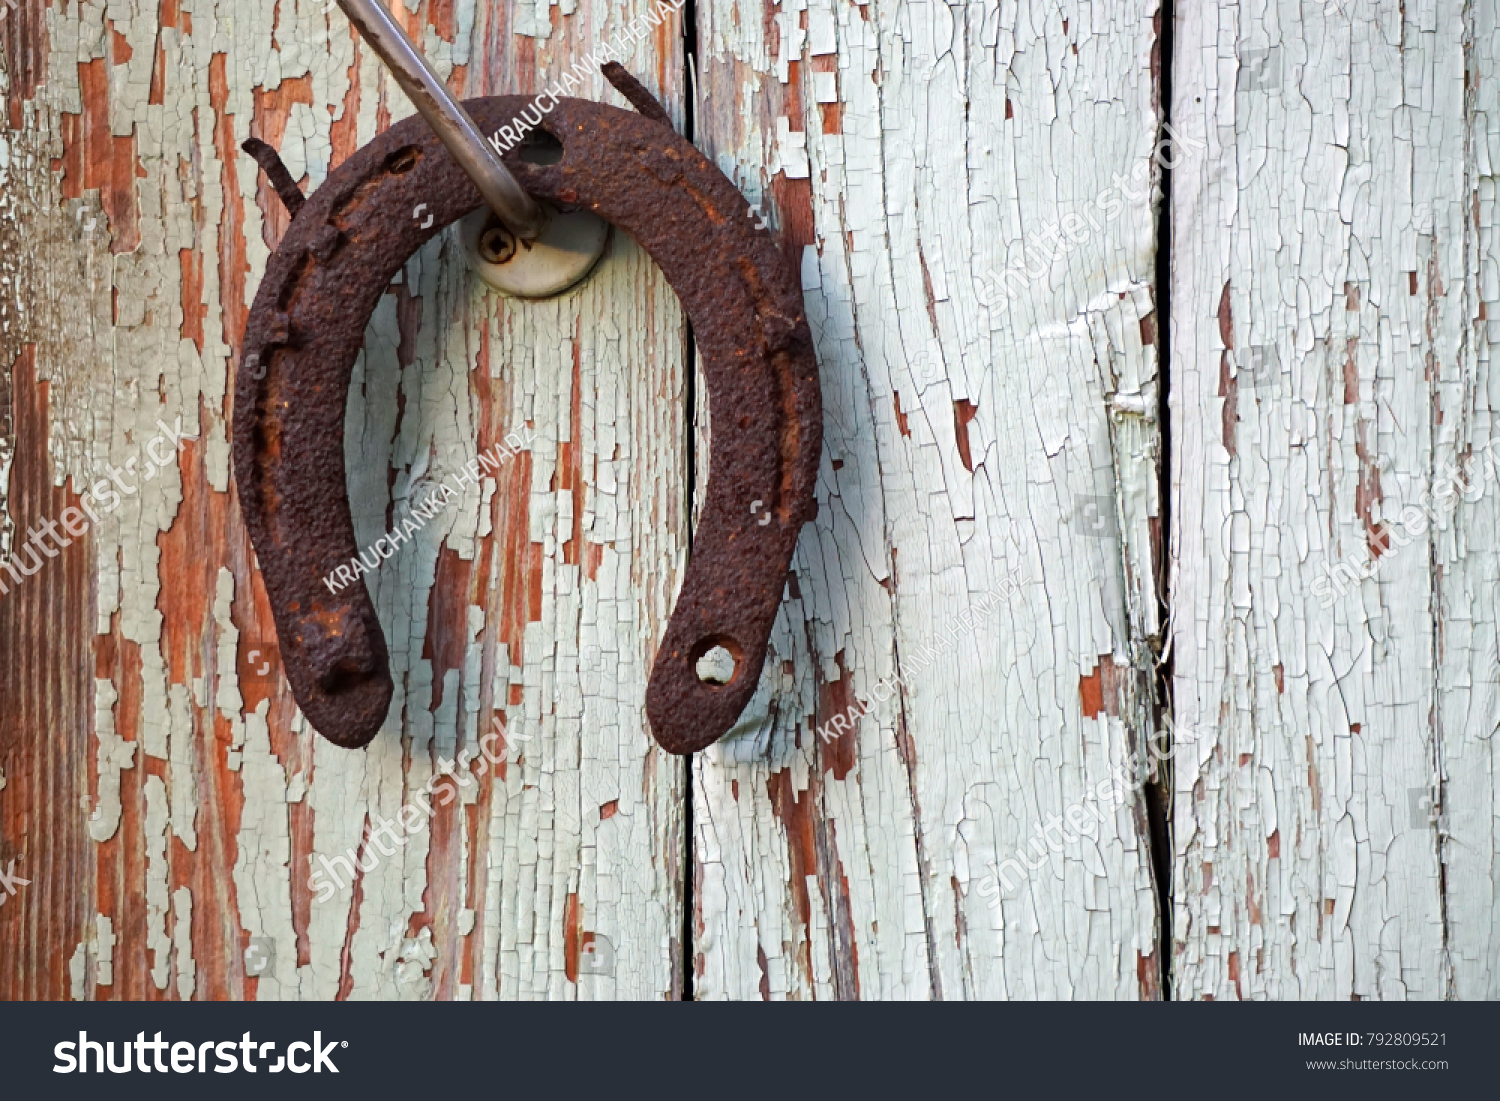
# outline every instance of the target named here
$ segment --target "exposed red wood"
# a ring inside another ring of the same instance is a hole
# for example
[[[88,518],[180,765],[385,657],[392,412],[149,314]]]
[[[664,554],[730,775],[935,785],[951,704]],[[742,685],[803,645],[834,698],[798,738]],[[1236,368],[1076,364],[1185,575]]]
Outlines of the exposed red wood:
[[[954,418],[956,441],[960,459],[967,472],[973,473],[973,465],[968,434],[968,425],[977,413],[977,406],[968,400],[964,399],[954,402]]]
[[[376,112],[376,127],[377,133],[383,133],[391,126],[391,116],[388,104],[389,86],[385,90],[380,96]]]
[[[113,709],[115,734],[126,742],[135,742],[135,767],[120,772],[121,818],[114,835],[98,845],[98,912],[112,916],[115,938],[112,985],[96,987],[94,996],[102,1000],[148,1000],[154,987],[148,975],[145,896],[139,885],[144,884],[146,863],[143,822],[145,766],[139,740],[142,717],[142,662],[139,644],[119,636],[119,617],[115,619],[117,661],[110,678],[119,694]]]
[[[341,953],[341,976],[336,1001],[346,1001],[353,989],[352,956],[353,941],[360,927],[363,901],[363,874],[358,865],[362,862],[365,847],[369,845],[369,836],[370,823],[367,814],[360,847],[357,853],[357,864],[352,889],[350,916]]]
[[[219,229],[219,274],[221,299],[224,304],[221,337],[237,354],[246,318],[246,282],[249,272],[244,235],[244,213],[239,202],[225,202]],[[222,165],[220,183],[226,195],[239,195],[238,177],[240,154],[234,132],[234,116],[225,113],[228,97],[225,54],[214,54],[209,65],[210,102],[214,116],[214,147]]]
[[[822,133],[826,135],[837,135],[842,133],[842,116],[844,104],[840,100],[832,103],[819,103],[818,107],[820,112]],[[838,59],[837,55],[830,54],[812,57],[811,67],[813,72],[838,74]]]
[[[468,608],[472,602],[471,583],[473,563],[462,558],[455,550],[445,544],[439,550],[434,583],[429,594],[427,626],[421,657],[432,662],[432,708],[435,712],[443,701],[444,681],[448,671],[463,671],[469,639]]]
[[[1225,348],[1231,350],[1235,349],[1235,337],[1233,325],[1231,296],[1231,283],[1226,282],[1222,290],[1217,316],[1219,322],[1220,336]]]
[[[352,61],[346,72],[349,85],[344,98],[342,116],[332,123],[330,130],[330,139],[332,147],[331,167],[336,167],[350,157],[358,149],[357,124],[362,89],[358,77],[361,54],[357,33],[351,25],[347,32],[356,42]]]
[[[1358,337],[1349,337],[1346,341],[1343,369],[1343,404],[1348,405],[1357,404],[1359,399],[1358,367],[1356,357],[1359,342]]]
[[[269,90],[259,86],[254,91],[254,107],[250,128],[250,133],[278,150],[281,146],[293,105],[300,103],[310,107],[313,103],[312,81],[310,74],[299,77],[283,79],[277,87]],[[290,216],[265,175],[251,162],[246,171],[255,171],[257,180],[257,205],[263,215],[263,236],[268,247],[274,248],[284,234],[290,222]]]
[[[26,660],[0,660],[0,765],[7,783],[0,805],[0,868],[29,881],[0,907],[0,958],[15,964],[0,969],[0,1001],[68,998],[70,961],[75,947],[93,931],[98,850],[88,837],[81,801],[88,790],[93,758],[93,547],[91,534],[75,539],[22,584],[14,585],[8,572],[0,573],[10,592],[0,596],[0,654],[26,654]],[[29,529],[79,504],[71,483],[56,488],[49,453],[49,385],[36,379],[35,346],[25,345],[10,372],[15,451],[10,476],[10,507],[18,541]]]
[[[1137,981],[1142,1000],[1149,1001],[1160,1001],[1160,966],[1157,961],[1156,953],[1143,954],[1137,950]]]
[[[527,546],[527,575],[529,600],[527,610],[528,622],[540,622],[542,614],[543,592],[544,546],[538,542]]]
[[[457,992],[452,967],[460,942],[457,926],[466,893],[459,880],[462,848],[461,833],[470,826],[458,777],[452,777],[436,785],[431,803],[435,811],[427,827],[429,838],[425,864],[425,882],[422,911],[408,917],[408,936],[415,937],[423,927],[430,929],[433,943],[439,954],[431,976],[437,996],[450,998]],[[471,783],[472,772],[466,771],[459,775]],[[400,852],[389,859],[400,859]]]
[[[133,59],[134,52],[124,35],[110,22],[109,26],[111,46],[111,63],[116,66],[124,65]]]
[[[1101,655],[1094,672],[1080,678],[1080,695],[1083,715],[1087,718],[1097,718],[1102,712],[1114,718],[1120,716],[1120,699],[1128,666],[1117,668],[1110,655]]]
[[[107,60],[100,58],[77,66],[82,108],[82,115],[63,114],[62,119],[63,153],[61,164],[64,174],[61,189],[64,198],[81,198],[84,191],[98,189],[112,239],[111,250],[118,254],[132,251],[140,245],[139,220],[135,181],[139,173],[134,136],[116,137],[111,134],[109,119],[109,74]]]
[[[63,156],[53,162],[64,176],[58,183],[58,188],[65,199],[83,198],[84,188],[84,144],[83,140],[84,118],[82,114],[63,114],[58,129],[62,130],[63,140]]]
[[[807,876],[816,874],[818,867],[811,789],[798,794],[791,769],[779,769],[768,777],[767,788],[773,811],[785,828],[789,868],[788,888],[796,903],[799,919],[805,930],[811,920],[811,902],[807,887]]]
[[[841,673],[838,679],[820,686],[814,737],[819,746],[819,757],[824,771],[832,771],[836,780],[841,781],[851,772],[856,762],[857,732],[858,717],[864,709],[852,692],[852,679],[844,665],[844,651],[839,651],[834,658]],[[844,716],[851,721],[835,731],[830,728],[827,740],[815,733],[838,716]]]
[[[894,409],[898,427],[899,430],[903,436],[910,437],[911,433],[908,423],[907,415],[903,412],[900,401],[899,395],[899,391],[893,391],[893,397]]]
[[[449,926],[452,938],[460,943],[460,961],[454,983],[445,987],[442,996],[451,998],[457,995],[457,983],[472,985],[478,980],[482,961],[483,935],[459,938],[459,923],[456,919]],[[475,805],[466,809],[465,820],[470,852],[480,852],[492,811],[493,778],[487,774],[481,780],[480,798]],[[484,860],[477,859],[468,861],[465,889],[462,904],[476,914],[476,930],[480,925],[479,915],[484,914],[484,890],[487,880],[487,866]]]
[[[1230,372],[1230,352],[1226,350],[1220,353],[1220,381],[1218,394],[1224,399],[1221,414],[1221,437],[1223,445],[1230,456],[1237,456],[1238,394],[1238,377]]]
[[[0,23],[0,47],[4,52],[5,68],[9,78],[9,89],[7,103],[10,129],[19,130],[24,126],[23,104],[34,98],[37,87],[47,79],[47,63],[51,49],[46,10],[51,5],[48,0],[20,0],[16,9],[10,9],[7,0],[8,18]]]
[[[1261,900],[1253,871],[1247,868],[1245,872],[1245,897],[1251,925],[1257,926],[1262,924],[1262,913]]]
[[[578,971],[579,957],[582,945],[582,915],[581,904],[576,893],[570,893],[565,904],[563,928],[565,961],[565,974],[568,981],[574,983],[578,982]]]
[[[582,423],[582,396],[581,337],[576,332],[573,347],[570,439],[559,443],[559,457],[554,479],[554,491],[570,492],[573,505],[572,530],[562,549],[564,563],[577,566],[580,561],[580,548],[583,544],[584,490]]]
[[[772,190],[782,219],[778,235],[781,246],[794,259],[800,255],[801,248],[815,244],[816,236],[812,206],[811,179],[787,179],[784,174],[779,174],[772,180]]]
[[[157,536],[161,575],[172,582],[161,586],[157,606],[162,615],[163,647],[169,684],[190,684],[192,678],[204,675],[201,641],[212,628],[212,608],[220,556],[205,552],[223,545],[224,495],[215,493],[208,484],[202,461],[202,441],[186,441],[178,465],[182,480],[183,500],[169,530]]]
[[[455,15],[455,0],[428,0],[425,9],[428,23],[440,38],[449,43],[454,42],[458,30]]]
[[[780,769],[768,776],[767,789],[772,811],[783,825],[787,846],[789,891],[796,904],[803,932],[796,946],[796,965],[811,975],[811,900],[807,877],[814,876],[822,889],[836,931],[831,952],[835,996],[841,999],[859,999],[859,976],[847,880],[838,851],[834,822],[824,816],[820,802],[821,777],[815,773],[808,776],[808,789],[798,793],[792,769]]]
[[[182,249],[179,253],[182,287],[181,297],[184,318],[181,335],[193,341],[198,352],[202,354],[205,339],[204,324],[207,313],[207,306],[203,299],[204,258],[200,250]]]

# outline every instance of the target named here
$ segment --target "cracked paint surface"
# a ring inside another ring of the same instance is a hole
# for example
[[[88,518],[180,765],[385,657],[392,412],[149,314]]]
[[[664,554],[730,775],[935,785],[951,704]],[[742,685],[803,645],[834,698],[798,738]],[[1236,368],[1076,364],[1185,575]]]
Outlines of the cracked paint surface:
[[[1494,440],[1490,375],[1500,34],[1493,5],[1377,0],[1355,20],[1332,4],[1182,5],[1176,32],[1174,218],[1170,625],[1158,613],[1162,553],[1152,152],[1157,136],[1157,7],[1147,2],[699,5],[698,138],[799,258],[827,409],[818,520],[803,533],[759,694],[733,735],[693,761],[693,858],[686,864],[684,766],[652,749],[640,701],[687,550],[687,414],[706,458],[707,409],[686,410],[681,310],[648,260],[618,237],[601,272],[566,299],[515,306],[475,290],[448,236],[416,255],[377,309],[352,387],[345,446],[359,543],[373,541],[416,493],[525,424],[537,438],[371,579],[398,686],[391,720],[369,751],[337,751],[310,732],[276,673],[274,635],[228,483],[226,376],[257,278],[287,216],[237,144],[253,134],[274,143],[307,188],[409,107],[321,1],[24,3],[0,30],[0,555],[180,417],[191,439],[179,459],[0,603],[0,642],[31,658],[0,664],[0,854],[38,883],[0,911],[0,954],[34,953],[28,967],[0,974],[0,996],[96,998],[583,998],[680,996],[685,957],[699,998],[1152,998],[1166,950],[1178,998],[1495,997],[1500,958],[1495,902],[1496,547],[1500,477],[1412,545],[1394,543],[1396,520],[1440,474]],[[562,4],[430,4],[400,14],[461,94],[532,89],[637,14]],[[1195,738],[1172,762],[1170,938],[1160,938],[1145,805],[1133,794],[1093,839],[1049,851],[1022,882],[985,893],[987,874],[1123,764],[1155,721],[1153,678],[1169,640],[1175,722]],[[322,857],[361,853],[448,759],[502,729],[506,763],[469,781],[404,845],[321,903],[306,881]],[[685,88],[676,28],[660,27],[627,63],[680,117]],[[916,663],[1012,571],[1030,582],[930,668]],[[1035,242],[1114,188],[1121,210],[1046,259]],[[1332,562],[1379,553],[1381,571],[1323,607],[1313,586]],[[983,274],[1041,262],[1012,296],[985,289]],[[270,972],[245,973],[249,940],[276,944]],[[601,937],[614,948],[612,974],[582,966]],[[814,731],[842,713],[862,717],[826,743]],[[682,944],[685,876],[692,875],[691,945]],[[909,679],[883,701],[875,688],[899,671]]]
[[[1264,3],[1180,9],[1173,124],[1208,147],[1174,174],[1173,506],[1175,718],[1199,737],[1174,763],[1174,995],[1186,998],[1493,998],[1500,994],[1500,935],[1496,907],[1495,731],[1500,714],[1496,677],[1497,480],[1413,538],[1402,519],[1445,472],[1497,438],[1490,354],[1496,340],[1495,157],[1500,148],[1499,29],[1493,4],[1388,2],[1359,5]],[[1379,571],[1338,591],[1323,588],[1334,563],[1377,559]]]
[[[198,438],[48,570],[0,600],[0,639],[46,651],[41,679],[5,678],[4,842],[76,889],[19,900],[0,925],[4,957],[36,952],[30,966],[0,978],[5,996],[96,998],[664,998],[681,990],[683,768],[651,743],[644,716],[644,681],[686,557],[684,327],[677,299],[641,251],[618,235],[600,271],[574,294],[544,303],[511,304],[477,289],[450,234],[416,255],[377,311],[352,386],[345,448],[360,543],[382,532],[418,467],[443,478],[523,425],[536,435],[530,450],[475,486],[371,581],[399,689],[386,729],[367,752],[337,751],[307,728],[275,667],[275,636],[229,484],[226,381],[256,282],[287,216],[239,144],[253,134],[275,144],[305,189],[410,108],[335,10],[310,0],[234,4],[179,0],[43,5],[31,0],[0,28],[9,130],[0,131],[0,335],[5,423],[0,423],[0,552],[135,454],[165,417]],[[438,4],[400,10],[432,62],[462,95],[527,91],[637,13],[538,4],[508,26],[506,5]],[[372,821],[393,816],[438,766],[497,726],[508,731],[506,765],[473,781],[405,846],[324,903],[306,885],[318,857],[360,848]],[[624,62],[672,103],[681,102],[679,34],[665,23]],[[579,974],[578,950],[597,936],[616,947],[613,973]],[[275,943],[273,967],[247,975],[243,950],[261,937]],[[583,95],[619,103],[601,77]]]
[[[767,192],[782,239],[801,254],[803,284],[822,371],[826,442],[816,522],[804,530],[761,690],[737,730],[694,762],[696,993],[703,998],[1136,998],[1156,996],[1156,910],[1143,809],[1132,801],[1089,843],[1056,853],[992,909],[977,890],[990,861],[1006,857],[1119,763],[1144,730],[1157,613],[1152,568],[1158,463],[1155,424],[1144,416],[1109,416],[1111,398],[1155,409],[1155,349],[1150,326],[1154,249],[1149,185],[1012,301],[980,299],[977,273],[1004,267],[1021,241],[1149,159],[1156,129],[1152,66],[1153,4],[848,4],[785,0],[756,21],[734,4],[700,4],[700,142],[756,203]],[[850,708],[1015,569],[1035,582],[981,623],[963,647],[859,718],[856,732],[821,745],[813,729]],[[1113,681],[1109,708],[1088,713],[1080,685],[1103,661],[1133,673]],[[1092,496],[1106,501],[1122,538],[1088,539],[1075,505]]]

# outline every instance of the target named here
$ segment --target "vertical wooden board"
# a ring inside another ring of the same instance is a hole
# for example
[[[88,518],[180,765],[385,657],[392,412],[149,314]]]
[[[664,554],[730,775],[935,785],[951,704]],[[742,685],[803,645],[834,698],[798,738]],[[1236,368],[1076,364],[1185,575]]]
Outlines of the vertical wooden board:
[[[2,28],[10,119],[3,143],[6,298],[0,349],[13,416],[0,456],[10,474],[0,524],[13,556],[26,526],[51,517],[114,469],[141,471],[159,419],[189,434],[179,458],[134,485],[69,554],[0,598],[0,649],[25,657],[4,681],[0,861],[15,853],[53,872],[47,891],[28,891],[0,914],[5,993],[82,998],[586,998],[671,996],[681,988],[684,768],[652,745],[643,715],[644,680],[686,556],[683,322],[676,298],[649,260],[621,234],[587,285],[551,303],[508,303],[477,288],[450,232],[416,255],[378,309],[356,371],[345,432],[352,501],[362,547],[470,460],[519,431],[527,446],[460,496],[371,578],[399,689],[390,720],[368,751],[337,751],[307,728],[275,666],[274,630],[229,485],[227,377],[258,277],[287,217],[239,143],[253,134],[273,143],[306,189],[410,108],[334,7],[309,0],[237,4],[135,2],[103,5],[31,5]],[[645,6],[431,5],[395,10],[462,95],[539,90],[646,10]],[[443,761],[503,727],[506,762],[435,798],[435,818],[399,846],[370,832],[402,810]],[[670,17],[622,59],[671,105],[681,103],[679,17]],[[352,856],[365,870],[335,891],[327,869]],[[257,978],[244,965],[252,941],[275,961]],[[619,103],[600,78],[576,94]],[[70,616],[84,652],[68,657]]]
[[[1472,504],[1455,499],[1450,464],[1476,463],[1494,436],[1486,298],[1493,300],[1491,152],[1495,139],[1494,16],[1464,3],[1390,3],[1183,6],[1176,41],[1174,125],[1208,149],[1174,173],[1172,383],[1175,713],[1184,750],[1174,759],[1174,994],[1189,998],[1425,998],[1495,995],[1493,732],[1496,724],[1494,484]]]
[[[694,768],[696,995],[706,998],[1148,998],[1158,996],[1157,916],[1144,803],[1128,781],[1110,785],[1149,726],[1157,633],[1158,445],[1153,279],[1156,5],[1148,2],[949,4],[791,0],[757,9],[717,1],[698,6],[698,138],[798,258],[822,374],[826,435],[817,520],[803,532],[760,693],[732,735],[699,757]],[[1076,809],[1081,837],[1056,820]],[[1067,216],[1065,245],[1048,242]]]
[[[1500,343],[1500,201],[1495,180],[1500,162],[1500,9],[1489,3],[1467,8],[1465,31],[1466,125],[1462,191],[1442,206],[1447,231],[1466,240],[1459,323],[1463,334],[1455,367],[1445,370],[1444,406],[1454,408],[1454,428],[1445,436],[1444,463],[1467,458],[1480,484],[1461,498],[1440,553],[1438,622],[1440,714],[1437,780],[1417,789],[1416,807],[1426,811],[1442,847],[1447,968],[1453,996],[1471,1001],[1500,999],[1500,801],[1500,750],[1493,735],[1500,724],[1500,620],[1497,616],[1500,569],[1500,400],[1495,352]]]

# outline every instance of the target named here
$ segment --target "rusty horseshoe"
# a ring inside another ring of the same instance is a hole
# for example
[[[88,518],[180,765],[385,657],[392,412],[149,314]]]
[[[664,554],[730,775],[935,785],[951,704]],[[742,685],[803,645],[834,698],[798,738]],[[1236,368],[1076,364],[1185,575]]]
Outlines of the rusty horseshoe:
[[[562,159],[550,165],[528,163],[516,149],[503,158],[530,195],[557,203],[578,204],[630,234],[660,267],[691,320],[707,382],[713,431],[707,494],[682,587],[657,652],[646,693],[646,713],[656,742],[671,753],[688,754],[711,744],[730,730],[756,689],[799,531],[813,516],[822,427],[818,372],[796,271],[731,182],[697,149],[664,124],[663,109],[616,65],[607,74],[641,113],[578,99],[561,98],[542,124],[562,145]],[[344,423],[351,373],[373,311],[392,280],[416,249],[483,203],[478,190],[418,116],[395,125],[353,155],[305,200],[269,146],[247,143],[293,215],[289,229],[271,257],[246,324],[235,382],[232,463],[243,517],[262,572],[292,693],[313,727],[334,744],[355,749],[369,743],[384,723],[394,692],[386,642],[364,580],[332,592],[321,579],[357,554],[344,462]],[[530,99],[504,96],[470,99],[463,104],[487,134],[520,115]],[[698,659],[720,646],[734,658],[734,673],[722,685],[699,679]],[[424,202],[433,216],[420,224],[410,212]]]

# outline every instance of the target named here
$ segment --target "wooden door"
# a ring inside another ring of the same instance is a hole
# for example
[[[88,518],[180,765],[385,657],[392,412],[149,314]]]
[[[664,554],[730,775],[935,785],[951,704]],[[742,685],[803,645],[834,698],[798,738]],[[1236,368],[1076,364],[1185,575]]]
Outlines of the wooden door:
[[[463,96],[536,91],[607,42],[729,176],[798,264],[821,371],[826,426],[816,521],[803,530],[759,692],[730,736],[687,762],[656,749],[644,717],[645,681],[685,565],[712,429],[676,295],[623,233],[585,284],[545,303],[502,300],[473,279],[451,231],[415,255],[375,313],[345,419],[351,501],[361,536],[514,431],[530,442],[372,579],[398,689],[390,720],[366,751],[329,746],[303,720],[276,665],[275,631],[229,477],[230,374],[255,286],[288,218],[240,142],[270,141],[306,190],[411,107],[328,0],[21,0],[0,22],[7,127],[0,130],[0,562],[0,727],[0,998],[201,999],[1484,997],[1496,994],[1494,683],[1492,497],[1475,492],[1387,565],[1320,608],[1319,568],[1372,547],[1431,477],[1487,445],[1496,30],[1482,4],[1221,7],[1147,2],[689,3],[651,27],[656,1],[391,5],[454,89]],[[399,847],[380,834],[457,753],[503,731],[504,763],[471,773]],[[600,76],[579,95],[624,106]]]

